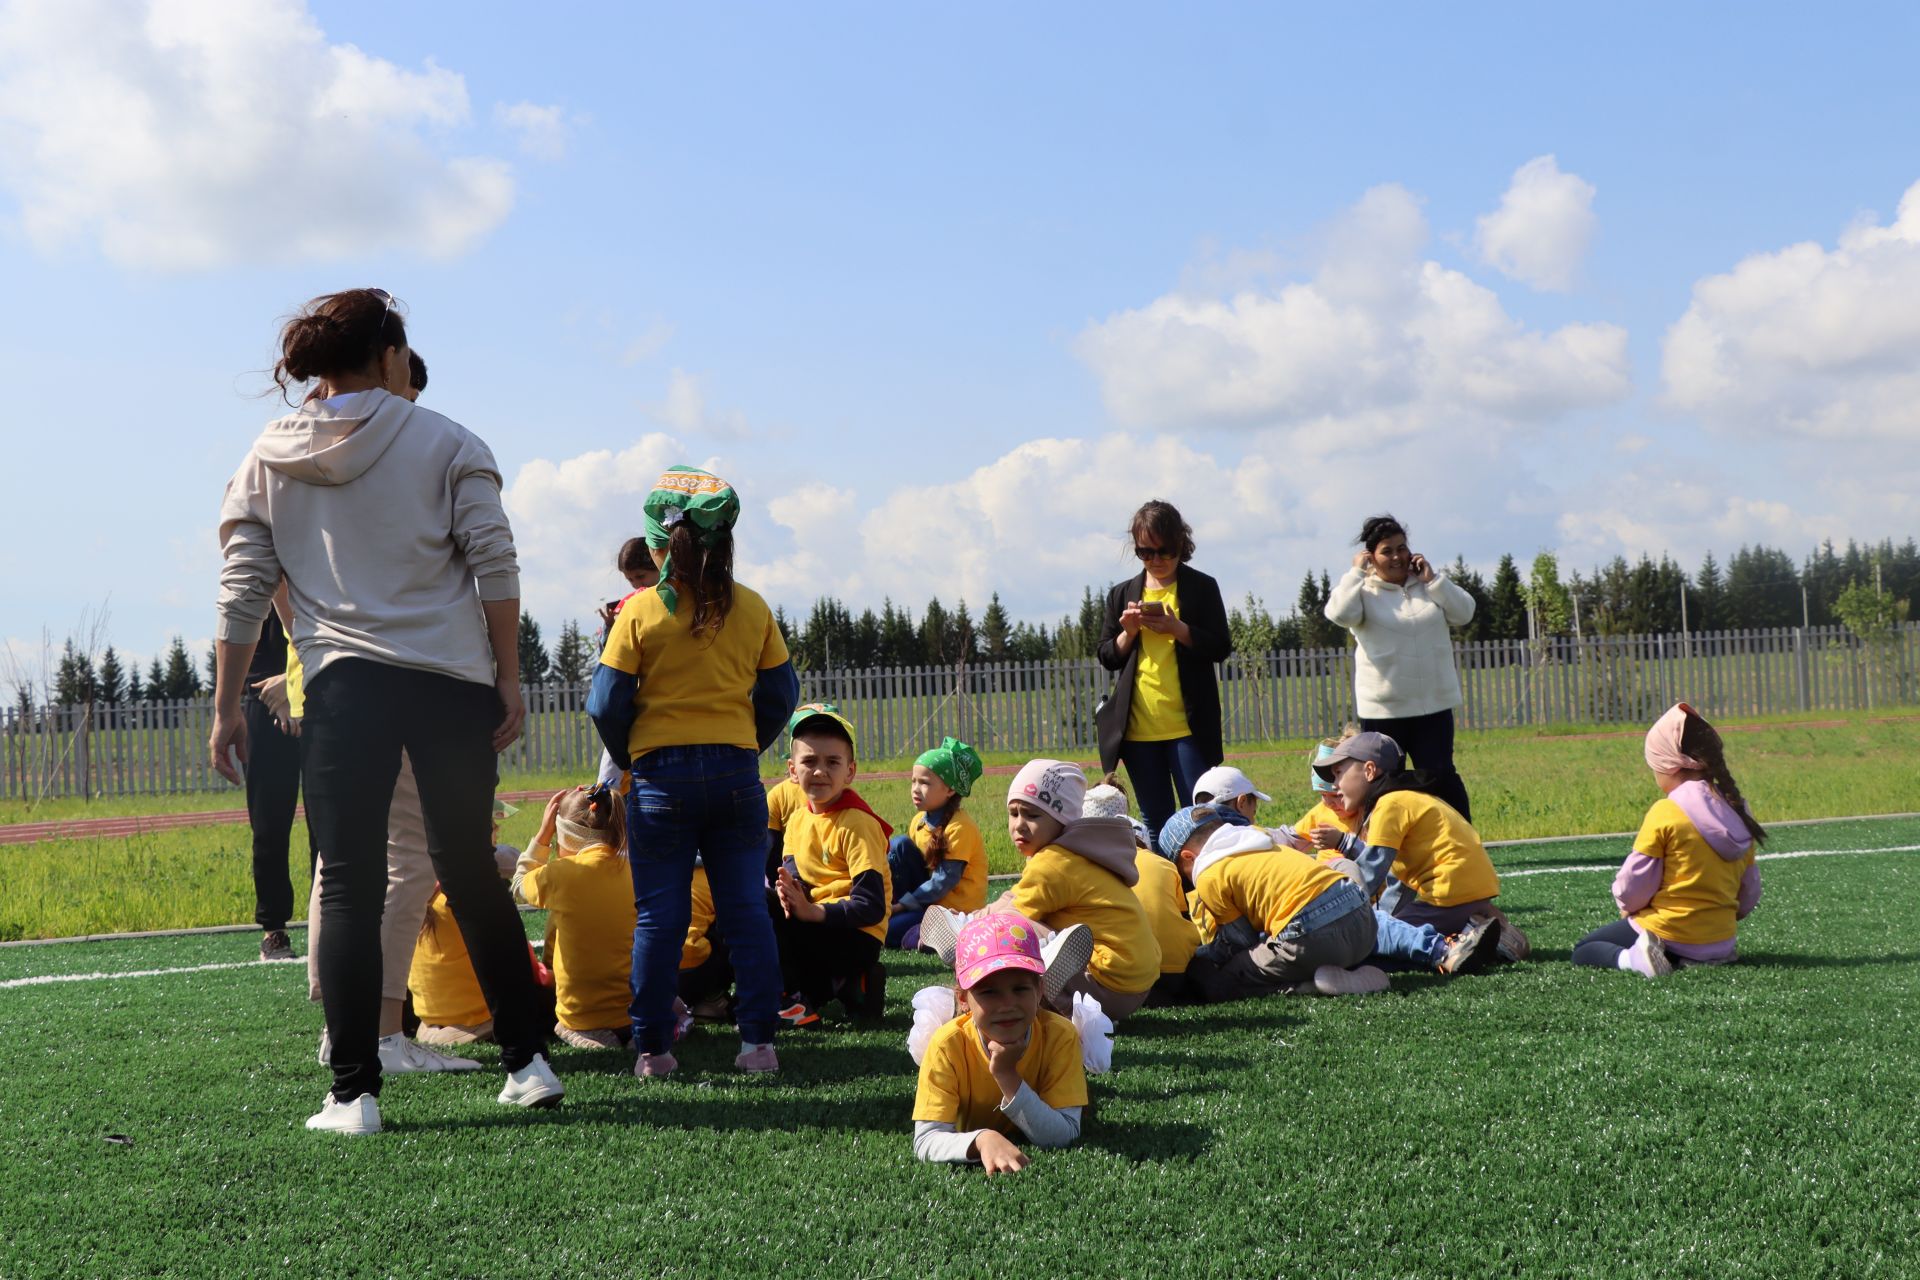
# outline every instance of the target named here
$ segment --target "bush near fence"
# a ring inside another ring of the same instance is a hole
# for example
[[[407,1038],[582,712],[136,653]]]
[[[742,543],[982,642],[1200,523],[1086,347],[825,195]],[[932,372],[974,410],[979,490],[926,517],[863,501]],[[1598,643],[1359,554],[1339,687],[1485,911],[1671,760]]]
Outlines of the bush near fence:
[[[1456,643],[1455,656],[1464,689],[1460,725],[1467,730],[1579,723],[1646,723],[1680,699],[1717,718],[1916,705],[1920,700],[1920,624],[1905,624],[1881,640],[1866,642],[1838,627]],[[1094,714],[1112,677],[1093,660],[972,664],[963,667],[804,672],[802,697],[837,703],[856,726],[863,758],[884,759],[914,754],[951,732],[986,752],[1091,753],[1096,749]],[[15,707],[0,714],[0,799],[215,791],[227,788],[205,758],[212,702],[200,699],[115,706],[38,708],[28,717]],[[1352,717],[1353,650],[1345,647],[1233,657],[1219,667],[1224,739],[1236,743],[1321,737]],[[525,690],[528,718],[523,735],[502,758],[503,771],[592,773],[600,747],[584,711],[587,687],[545,685]]]

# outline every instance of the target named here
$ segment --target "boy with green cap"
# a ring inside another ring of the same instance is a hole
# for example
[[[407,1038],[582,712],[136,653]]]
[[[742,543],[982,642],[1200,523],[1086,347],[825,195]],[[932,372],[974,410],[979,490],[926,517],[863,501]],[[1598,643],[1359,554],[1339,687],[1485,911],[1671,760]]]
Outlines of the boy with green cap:
[[[806,808],[790,818],[771,909],[788,997],[780,1019],[789,1027],[818,1023],[821,1006],[837,996],[854,1015],[876,1019],[882,1012],[885,971],[878,958],[885,936],[891,891],[887,852],[891,829],[850,786],[857,772],[854,726],[830,703],[810,703],[797,708],[789,721],[789,772],[806,796]]]
[[[967,744],[949,736],[914,762],[909,793],[916,813],[907,834],[892,837],[888,857],[895,897],[887,930],[887,946],[912,951],[919,947],[919,925],[929,907],[937,905],[966,916],[985,907],[988,864],[983,836],[970,816],[960,806],[984,768],[978,754]]]

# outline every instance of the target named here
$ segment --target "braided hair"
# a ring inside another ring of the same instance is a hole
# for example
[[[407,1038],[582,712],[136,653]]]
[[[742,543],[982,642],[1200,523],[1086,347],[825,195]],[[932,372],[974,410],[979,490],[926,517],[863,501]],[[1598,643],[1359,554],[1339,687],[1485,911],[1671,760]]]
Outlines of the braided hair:
[[[1723,742],[1717,730],[1701,716],[1690,712],[1686,717],[1681,736],[1681,751],[1702,761],[1706,766],[1707,781],[1739,814],[1752,840],[1756,843],[1765,843],[1769,834],[1752,815],[1726,761]]]

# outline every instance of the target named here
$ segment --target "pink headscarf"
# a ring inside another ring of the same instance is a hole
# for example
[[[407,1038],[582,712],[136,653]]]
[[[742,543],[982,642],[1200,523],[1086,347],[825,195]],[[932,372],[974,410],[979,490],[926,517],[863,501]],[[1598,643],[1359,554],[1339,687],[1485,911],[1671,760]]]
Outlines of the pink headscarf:
[[[1687,704],[1682,702],[1674,705],[1655,722],[1646,735],[1645,744],[1645,759],[1650,769],[1657,773],[1675,773],[1692,770],[1704,771],[1707,767],[1705,762],[1682,751],[1681,744],[1687,717],[1699,715]]]

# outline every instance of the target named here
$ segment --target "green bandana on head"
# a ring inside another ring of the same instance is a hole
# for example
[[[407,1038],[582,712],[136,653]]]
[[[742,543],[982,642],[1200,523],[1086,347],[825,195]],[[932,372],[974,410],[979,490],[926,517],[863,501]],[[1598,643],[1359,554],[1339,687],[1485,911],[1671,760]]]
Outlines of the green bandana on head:
[[[968,797],[972,784],[982,775],[983,767],[980,757],[971,746],[948,735],[938,747],[928,750],[916,759],[915,764],[930,769],[959,796]]]
[[[683,523],[692,523],[698,544],[711,549],[736,523],[740,509],[738,495],[727,482],[700,469],[677,465],[661,475],[644,502],[645,538],[650,549],[668,547],[674,528]],[[671,585],[672,561],[670,554],[662,564],[657,590],[669,613],[677,612],[677,593]]]

